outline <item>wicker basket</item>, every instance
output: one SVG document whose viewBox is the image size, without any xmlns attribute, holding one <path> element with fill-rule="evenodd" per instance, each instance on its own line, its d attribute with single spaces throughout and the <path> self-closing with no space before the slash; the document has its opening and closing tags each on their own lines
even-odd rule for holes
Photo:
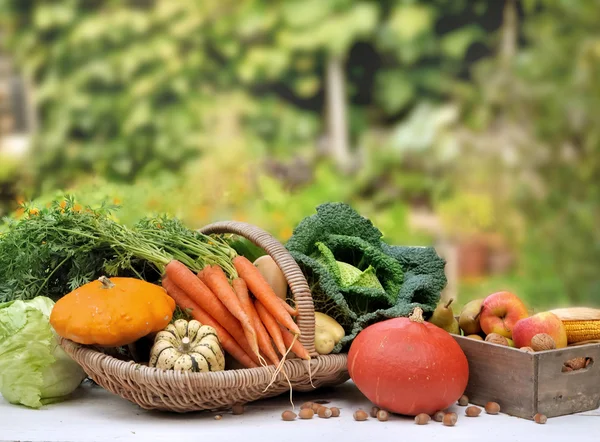
<svg viewBox="0 0 600 442">
<path fill-rule="evenodd" d="M 258 368 L 227 370 L 219 372 L 197 373 L 166 371 L 138 364 L 132 361 L 123 361 L 89 347 L 80 345 L 66 339 L 61 339 L 61 345 L 70 356 L 81 365 L 90 378 L 107 390 L 132 402 L 143 408 L 183 413 L 192 411 L 225 409 L 237 404 L 242 404 L 269 397 L 276 396 L 289 391 L 289 384 L 283 373 L 279 373 L 276 379 L 267 389 L 275 370 L 273 365 Z M 310 290 L 302 271 L 283 245 L 268 233 L 252 225 L 238 222 L 219 222 L 205 227 L 200 231 L 205 234 L 218 233 L 233 233 L 244 237 L 265 250 L 281 268 L 289 285 L 298 309 L 297 323 L 301 332 L 300 341 L 311 355 L 311 379 L 308 373 L 308 362 L 297 358 L 289 359 L 283 365 L 294 391 L 309 391 L 315 388 L 340 384 L 349 379 L 346 354 L 317 355 L 314 345 L 314 308 Z"/>
</svg>

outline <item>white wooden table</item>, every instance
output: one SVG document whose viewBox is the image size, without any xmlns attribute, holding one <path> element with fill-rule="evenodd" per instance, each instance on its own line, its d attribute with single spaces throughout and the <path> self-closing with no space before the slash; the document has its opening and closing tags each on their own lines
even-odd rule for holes
<svg viewBox="0 0 600 442">
<path fill-rule="evenodd" d="M 293 395 L 297 410 L 305 400 L 330 400 L 329 406 L 337 406 L 342 410 L 339 418 L 286 421 L 281 420 L 281 412 L 291 408 L 288 395 L 256 402 L 248 405 L 243 415 L 222 414 L 222 420 L 215 420 L 216 413 L 204 412 L 181 414 L 147 411 L 97 386 L 83 383 L 70 400 L 35 410 L 9 404 L 0 397 L 0 441 L 10 440 L 77 442 L 100 441 L 207 441 L 306 442 L 312 440 L 339 442 L 397 441 L 418 442 L 433 440 L 440 441 L 516 442 L 521 441 L 600 441 L 600 410 L 550 419 L 545 425 L 505 415 L 488 415 L 483 412 L 478 418 L 467 418 L 464 414 L 465 407 L 453 406 L 452 411 L 458 412 L 459 420 L 455 427 L 446 427 L 434 421 L 420 427 L 410 418 L 393 416 L 385 423 L 371 418 L 363 422 L 353 421 L 352 413 L 359 408 L 369 411 L 371 405 L 350 381 L 335 388 Z"/>
</svg>

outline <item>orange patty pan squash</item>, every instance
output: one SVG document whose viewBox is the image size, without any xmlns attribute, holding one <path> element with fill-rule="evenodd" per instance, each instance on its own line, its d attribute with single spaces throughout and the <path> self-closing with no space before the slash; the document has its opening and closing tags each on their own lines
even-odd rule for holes
<svg viewBox="0 0 600 442">
<path fill-rule="evenodd" d="M 128 345 L 147 335 L 164 329 L 171 321 L 175 308 L 175 303 L 162 287 L 139 279 L 127 277 L 115 277 L 110 279 L 103 276 L 74 290 L 57 301 L 50 315 L 50 323 L 57 333 L 62 337 L 84 345 L 96 345 L 106 347 L 114 347 Z"/>
</svg>

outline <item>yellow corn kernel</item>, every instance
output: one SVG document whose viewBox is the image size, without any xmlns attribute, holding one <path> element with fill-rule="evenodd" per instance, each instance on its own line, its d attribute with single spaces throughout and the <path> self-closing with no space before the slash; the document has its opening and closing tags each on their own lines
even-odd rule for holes
<svg viewBox="0 0 600 442">
<path fill-rule="evenodd" d="M 568 342 L 569 344 L 583 341 L 600 339 L 600 320 L 575 320 L 571 321 L 563 321 L 567 334 Z"/>
</svg>

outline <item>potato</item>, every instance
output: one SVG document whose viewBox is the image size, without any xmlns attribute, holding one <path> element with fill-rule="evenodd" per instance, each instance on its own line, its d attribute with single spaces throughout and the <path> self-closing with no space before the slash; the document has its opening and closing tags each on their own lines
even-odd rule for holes
<svg viewBox="0 0 600 442">
<path fill-rule="evenodd" d="M 319 312 L 315 312 L 315 348 L 318 353 L 322 355 L 329 354 L 340 340 L 345 336 L 345 332 L 342 326 L 329 316 Z"/>
<path fill-rule="evenodd" d="M 323 331 L 319 332 L 315 332 L 315 349 L 320 355 L 324 355 L 328 354 L 332 352 L 336 344 L 331 334 L 327 331 Z"/>
</svg>

